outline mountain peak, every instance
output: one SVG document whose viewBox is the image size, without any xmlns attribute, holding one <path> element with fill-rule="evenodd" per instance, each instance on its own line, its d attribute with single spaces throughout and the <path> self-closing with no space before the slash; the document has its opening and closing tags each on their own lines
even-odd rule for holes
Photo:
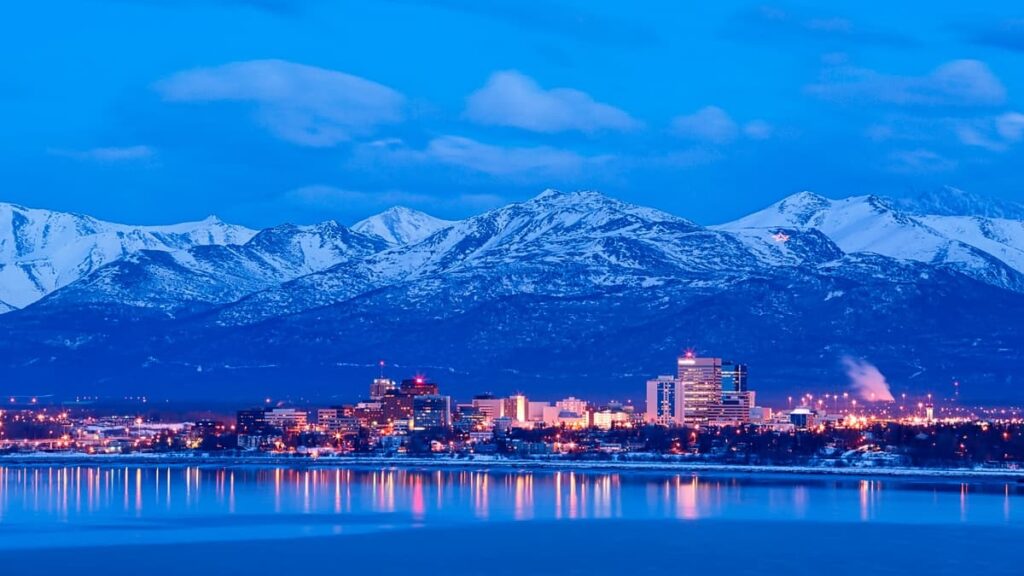
<svg viewBox="0 0 1024 576">
<path fill-rule="evenodd" d="M 780 213 L 788 214 L 799 217 L 807 217 L 816 212 L 821 210 L 826 209 L 832 205 L 832 201 L 825 197 L 809 191 L 801 191 L 785 198 L 776 204 L 777 210 Z"/>
<path fill-rule="evenodd" d="M 909 213 L 916 215 L 955 216 L 967 216 L 1024 220 L 1024 204 L 1002 200 L 949 186 L 939 188 L 919 193 L 914 196 L 889 199 L 890 203 Z"/>
<path fill-rule="evenodd" d="M 453 224 L 452 221 L 440 219 L 420 211 L 402 206 L 394 206 L 382 212 L 354 224 L 351 229 L 360 233 L 383 240 L 389 244 L 396 245 L 414 244 L 426 238 L 436 232 Z"/>
</svg>

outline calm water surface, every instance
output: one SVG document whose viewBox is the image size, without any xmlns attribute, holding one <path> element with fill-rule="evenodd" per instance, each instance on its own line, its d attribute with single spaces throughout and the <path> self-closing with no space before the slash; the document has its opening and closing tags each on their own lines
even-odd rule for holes
<svg viewBox="0 0 1024 576">
<path fill-rule="evenodd" d="M 486 527 L 532 522 L 538 525 L 600 519 L 685 522 L 869 524 L 923 526 L 975 526 L 1024 532 L 1024 485 L 992 483 L 968 484 L 895 480 L 854 480 L 755 476 L 738 478 L 673 474 L 425 470 L 247 468 L 122 466 L 47 466 L 39 467 L 0 467 L 0 551 L 120 545 L 277 540 L 435 528 Z"/>
</svg>

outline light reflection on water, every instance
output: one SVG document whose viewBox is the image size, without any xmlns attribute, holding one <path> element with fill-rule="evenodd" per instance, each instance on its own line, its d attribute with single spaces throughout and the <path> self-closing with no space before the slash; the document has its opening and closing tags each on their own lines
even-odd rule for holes
<svg viewBox="0 0 1024 576">
<path fill-rule="evenodd" d="M 451 470 L 238 468 L 125 466 L 44 466 L 36 467 L 0 467 L 0 549 L 57 546 L 92 545 L 105 542 L 163 542 L 316 536 L 416 527 L 449 526 L 471 522 L 597 519 L 738 520 L 968 524 L 1024 527 L 1024 487 L 1013 484 L 922 483 L 896 480 L 802 479 L 756 476 L 739 478 L 694 476 L 689 474 L 658 474 Z"/>
</svg>

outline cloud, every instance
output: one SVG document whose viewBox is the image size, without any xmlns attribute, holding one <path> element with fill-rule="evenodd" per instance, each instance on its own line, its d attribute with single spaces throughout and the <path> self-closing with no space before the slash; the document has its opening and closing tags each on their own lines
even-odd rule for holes
<svg viewBox="0 0 1024 576">
<path fill-rule="evenodd" d="M 876 142 L 909 141 L 939 143 L 943 145 L 954 143 L 1000 152 L 1008 150 L 1012 145 L 1024 139 L 1024 114 L 1011 111 L 996 115 L 964 116 L 953 116 L 941 117 L 900 114 L 889 115 L 884 120 L 871 124 L 865 132 L 866 137 Z"/>
<path fill-rule="evenodd" d="M 510 126 L 541 133 L 553 133 L 571 131 L 591 133 L 603 130 L 626 131 L 638 128 L 640 124 L 627 113 L 613 106 L 595 101 L 585 92 L 567 88 L 544 89 L 531 78 L 516 71 L 501 71 L 493 73 L 484 86 L 469 96 L 465 117 L 482 125 Z"/>
<path fill-rule="evenodd" d="M 844 44 L 854 43 L 867 45 L 906 46 L 913 44 L 912 40 L 902 34 L 886 31 L 865 29 L 859 26 L 851 19 L 832 14 L 790 9 L 774 6 L 763 5 L 741 11 L 731 22 L 736 26 L 736 35 L 745 38 L 762 38 L 767 36 L 784 37 L 820 42 L 840 42 Z"/>
<path fill-rule="evenodd" d="M 505 204 L 505 199 L 497 195 L 489 194 L 461 194 L 451 197 L 438 197 L 424 194 L 412 193 L 399 190 L 366 191 L 347 189 L 328 185 L 319 184 L 301 187 L 284 193 L 286 203 L 307 208 L 347 211 L 388 207 L 397 205 L 416 206 L 435 208 L 439 206 L 468 209 L 488 209 Z"/>
<path fill-rule="evenodd" d="M 1013 51 L 1024 52 L 1024 19 L 1010 19 L 1001 21 L 960 26 L 967 40 L 975 44 L 1000 48 Z"/>
<path fill-rule="evenodd" d="M 975 60 L 956 60 L 945 63 L 925 76 L 906 76 L 883 74 L 873 70 L 848 66 L 829 68 L 821 82 L 805 87 L 808 93 L 827 100 L 854 103 L 877 103 L 913 106 L 990 106 L 1002 104 L 1006 99 L 1006 89 L 985 63 Z"/>
<path fill-rule="evenodd" d="M 466 168 L 494 176 L 512 176 L 524 174 L 559 176 L 579 174 L 586 165 L 602 161 L 602 157 L 586 157 L 574 152 L 546 146 L 530 147 L 504 147 L 482 143 L 468 138 L 456 136 L 442 136 L 429 142 L 425 151 L 425 156 L 430 159 L 445 164 Z"/>
<path fill-rule="evenodd" d="M 285 193 L 285 199 L 291 203 L 303 205 L 335 209 L 350 209 L 353 205 L 362 206 L 378 206 L 404 204 L 418 204 L 430 201 L 430 196 L 391 190 L 378 192 L 368 192 L 318 184 L 306 186 L 291 190 Z"/>
<path fill-rule="evenodd" d="M 912 150 L 898 150 L 889 154 L 889 169 L 894 172 L 909 174 L 917 174 L 943 172 L 951 171 L 957 167 L 957 162 L 944 157 L 933 151 L 925 149 L 916 149 Z"/>
<path fill-rule="evenodd" d="M 741 126 L 722 108 L 715 106 L 706 106 L 689 115 L 678 116 L 672 120 L 670 129 L 673 134 L 679 137 L 712 144 L 727 144 L 735 140 L 741 135 L 754 140 L 764 140 L 770 138 L 774 132 L 774 126 L 763 120 L 753 120 Z"/>
<path fill-rule="evenodd" d="M 83 150 L 54 149 L 48 150 L 51 154 L 83 161 L 90 161 L 104 163 L 115 163 L 141 161 L 151 159 L 155 154 L 155 150 L 148 146 L 140 145 L 121 147 L 101 147 Z"/>
<path fill-rule="evenodd" d="M 671 130 L 675 135 L 685 138 L 719 144 L 731 142 L 737 137 L 739 130 L 735 121 L 722 109 L 716 106 L 705 106 L 692 114 L 675 117 L 672 121 Z"/>
<path fill-rule="evenodd" d="M 762 140 L 769 139 L 774 133 L 774 127 L 765 121 L 761 120 L 754 120 L 747 123 L 743 126 L 743 133 L 749 138 L 757 140 Z"/>
<path fill-rule="evenodd" d="M 398 168 L 411 167 L 418 170 L 426 166 L 443 166 L 460 168 L 496 177 L 535 180 L 543 180 L 548 178 L 576 176 L 588 169 L 596 168 L 612 161 L 612 156 L 586 156 L 573 151 L 549 146 L 521 147 L 489 144 L 465 137 L 453 135 L 444 135 L 432 139 L 421 148 L 413 148 L 400 139 L 388 138 L 360 145 L 355 149 L 351 163 L 352 168 L 379 170 L 382 164 Z"/>
<path fill-rule="evenodd" d="M 1008 149 L 1010 145 L 1020 142 L 1024 136 L 1024 114 L 1016 112 L 1007 112 L 998 116 L 969 119 L 955 119 L 950 121 L 956 135 L 960 142 L 966 145 L 980 147 L 995 151 L 1003 151 Z"/>
<path fill-rule="evenodd" d="M 379 125 L 396 123 L 402 121 L 405 98 L 395 90 L 369 80 L 341 72 L 279 60 L 254 60 L 226 64 L 220 66 L 183 71 L 157 83 L 154 88 L 168 102 L 240 102 L 254 104 L 257 108 L 258 118 L 272 134 L 284 140 L 304 146 L 327 147 L 370 133 Z"/>
<path fill-rule="evenodd" d="M 1020 142 L 1024 137 L 1024 114 L 1016 112 L 1008 112 L 999 116 L 995 119 L 996 129 L 997 133 L 1007 142 Z"/>
</svg>

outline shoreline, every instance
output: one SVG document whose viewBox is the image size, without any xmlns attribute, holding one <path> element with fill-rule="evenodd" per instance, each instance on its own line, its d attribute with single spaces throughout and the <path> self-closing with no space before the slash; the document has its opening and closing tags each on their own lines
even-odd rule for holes
<svg viewBox="0 0 1024 576">
<path fill-rule="evenodd" d="M 763 475 L 844 478 L 848 479 L 885 478 L 939 480 L 959 480 L 1016 482 L 1024 487 L 1024 470 L 890 467 L 832 467 L 785 465 L 753 465 L 689 462 L 564 460 L 484 458 L 467 459 L 400 457 L 330 457 L 312 458 L 285 456 L 200 456 L 148 454 L 120 455 L 95 455 L 41 453 L 0 456 L 0 466 L 18 467 L 84 465 L 117 466 L 121 465 L 230 467 L 349 468 L 405 468 L 499 470 L 538 470 L 600 473 L 604 472 L 681 473 L 742 476 Z"/>
</svg>

